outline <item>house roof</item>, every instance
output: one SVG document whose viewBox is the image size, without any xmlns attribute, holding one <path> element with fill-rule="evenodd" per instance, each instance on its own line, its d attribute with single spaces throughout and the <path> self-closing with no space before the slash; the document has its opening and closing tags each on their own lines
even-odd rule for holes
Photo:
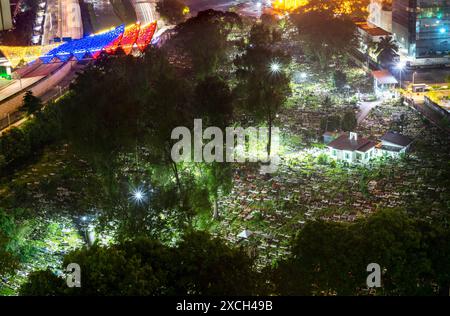
<svg viewBox="0 0 450 316">
<path fill-rule="evenodd" d="M 355 23 L 357 27 L 361 29 L 365 32 L 371 36 L 387 36 L 391 35 L 391 33 L 381 28 L 370 24 L 366 22 L 359 22 Z"/>
<path fill-rule="evenodd" d="M 372 71 L 372 76 L 381 84 L 397 84 L 398 82 L 392 74 L 387 70 L 379 70 L 375 71 Z"/>
<path fill-rule="evenodd" d="M 376 146 L 376 142 L 370 140 L 366 138 L 361 137 L 357 137 L 357 140 L 351 139 L 350 140 L 349 133 L 343 133 L 337 138 L 328 144 L 328 146 L 334 148 L 334 149 L 352 151 L 359 151 L 364 152 Z"/>
<path fill-rule="evenodd" d="M 388 142 L 401 146 L 405 147 L 409 145 L 412 141 L 410 138 L 399 133 L 390 131 L 386 133 L 380 138 L 380 140 Z"/>
<path fill-rule="evenodd" d="M 373 141 L 368 141 L 366 144 L 358 148 L 357 151 L 364 152 L 365 152 L 371 149 L 372 148 L 374 148 L 377 144 L 377 142 Z"/>
</svg>

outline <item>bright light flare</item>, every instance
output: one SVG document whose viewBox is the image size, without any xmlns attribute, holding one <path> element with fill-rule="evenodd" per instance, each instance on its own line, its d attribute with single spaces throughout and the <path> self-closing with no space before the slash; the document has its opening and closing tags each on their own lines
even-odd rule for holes
<svg viewBox="0 0 450 316">
<path fill-rule="evenodd" d="M 280 72 L 281 70 L 281 65 L 277 62 L 272 62 L 270 65 L 270 69 L 271 73 L 275 74 Z"/>
<path fill-rule="evenodd" d="M 396 69 L 400 71 L 404 70 L 406 66 L 406 63 L 404 62 L 400 62 L 396 65 Z"/>
<path fill-rule="evenodd" d="M 146 200 L 146 193 L 142 188 L 138 187 L 139 188 L 135 188 L 131 191 L 130 200 L 136 204 L 141 204 L 145 202 Z"/>
</svg>

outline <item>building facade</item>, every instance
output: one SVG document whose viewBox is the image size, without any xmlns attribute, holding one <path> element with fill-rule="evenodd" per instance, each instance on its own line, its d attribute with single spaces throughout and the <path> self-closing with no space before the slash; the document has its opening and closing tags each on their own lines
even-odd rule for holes
<svg viewBox="0 0 450 316">
<path fill-rule="evenodd" d="M 368 9 L 369 12 L 368 23 L 372 24 L 388 32 L 392 32 L 392 1 L 382 0 L 371 0 Z"/>
<path fill-rule="evenodd" d="M 351 132 L 349 133 L 344 133 L 332 141 L 327 145 L 329 156 L 339 161 L 345 161 L 349 163 L 367 163 L 371 159 L 376 156 L 376 147 L 375 147 L 377 143 L 368 139 L 358 136 L 357 133 Z"/>
<path fill-rule="evenodd" d="M 338 161 L 343 161 L 348 163 L 365 164 L 369 162 L 370 160 L 381 157 L 387 157 L 398 158 L 407 152 L 412 142 L 410 138 L 396 132 L 389 131 L 382 136 L 378 141 L 373 141 L 360 136 L 353 132 L 348 133 L 344 133 L 327 144 L 328 155 L 332 158 Z"/>
<path fill-rule="evenodd" d="M 11 29 L 13 25 L 12 23 L 11 8 L 10 1 L 8 0 L 0 0 L 0 30 L 6 30 Z"/>
<path fill-rule="evenodd" d="M 392 6 L 392 31 L 404 54 L 408 56 L 412 62 L 417 63 L 423 62 L 424 64 L 441 63 L 447 63 L 448 57 L 450 53 L 450 0 L 394 0 Z"/>
</svg>

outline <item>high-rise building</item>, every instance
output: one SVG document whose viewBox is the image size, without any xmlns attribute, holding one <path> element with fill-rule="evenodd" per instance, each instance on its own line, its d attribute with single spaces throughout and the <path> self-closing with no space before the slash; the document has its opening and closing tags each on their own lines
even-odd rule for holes
<svg viewBox="0 0 450 316">
<path fill-rule="evenodd" d="M 0 30 L 7 30 L 12 28 L 12 23 L 11 10 L 10 1 L 8 0 L 0 0 Z"/>
<path fill-rule="evenodd" d="M 450 53 L 450 0 L 394 0 L 392 8 L 392 31 L 402 50 L 405 53 L 414 60 L 425 60 L 429 63 L 433 63 L 433 61 L 447 59 Z"/>
</svg>

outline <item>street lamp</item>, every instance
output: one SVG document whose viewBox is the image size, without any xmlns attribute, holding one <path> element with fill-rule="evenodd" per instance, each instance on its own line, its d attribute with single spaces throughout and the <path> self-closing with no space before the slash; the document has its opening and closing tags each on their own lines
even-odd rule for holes
<svg viewBox="0 0 450 316">
<path fill-rule="evenodd" d="M 270 65 L 270 71 L 272 74 L 276 74 L 280 72 L 281 70 L 281 65 L 277 62 L 272 62 Z"/>
<path fill-rule="evenodd" d="M 132 189 L 130 195 L 130 200 L 136 204 L 139 204 L 137 205 L 144 203 L 146 200 L 146 192 L 141 187 L 137 187 L 137 188 Z"/>
<path fill-rule="evenodd" d="M 402 88 L 402 73 L 406 66 L 407 65 L 403 62 L 399 62 L 396 66 L 396 68 L 399 72 L 400 76 L 400 88 Z"/>
</svg>

